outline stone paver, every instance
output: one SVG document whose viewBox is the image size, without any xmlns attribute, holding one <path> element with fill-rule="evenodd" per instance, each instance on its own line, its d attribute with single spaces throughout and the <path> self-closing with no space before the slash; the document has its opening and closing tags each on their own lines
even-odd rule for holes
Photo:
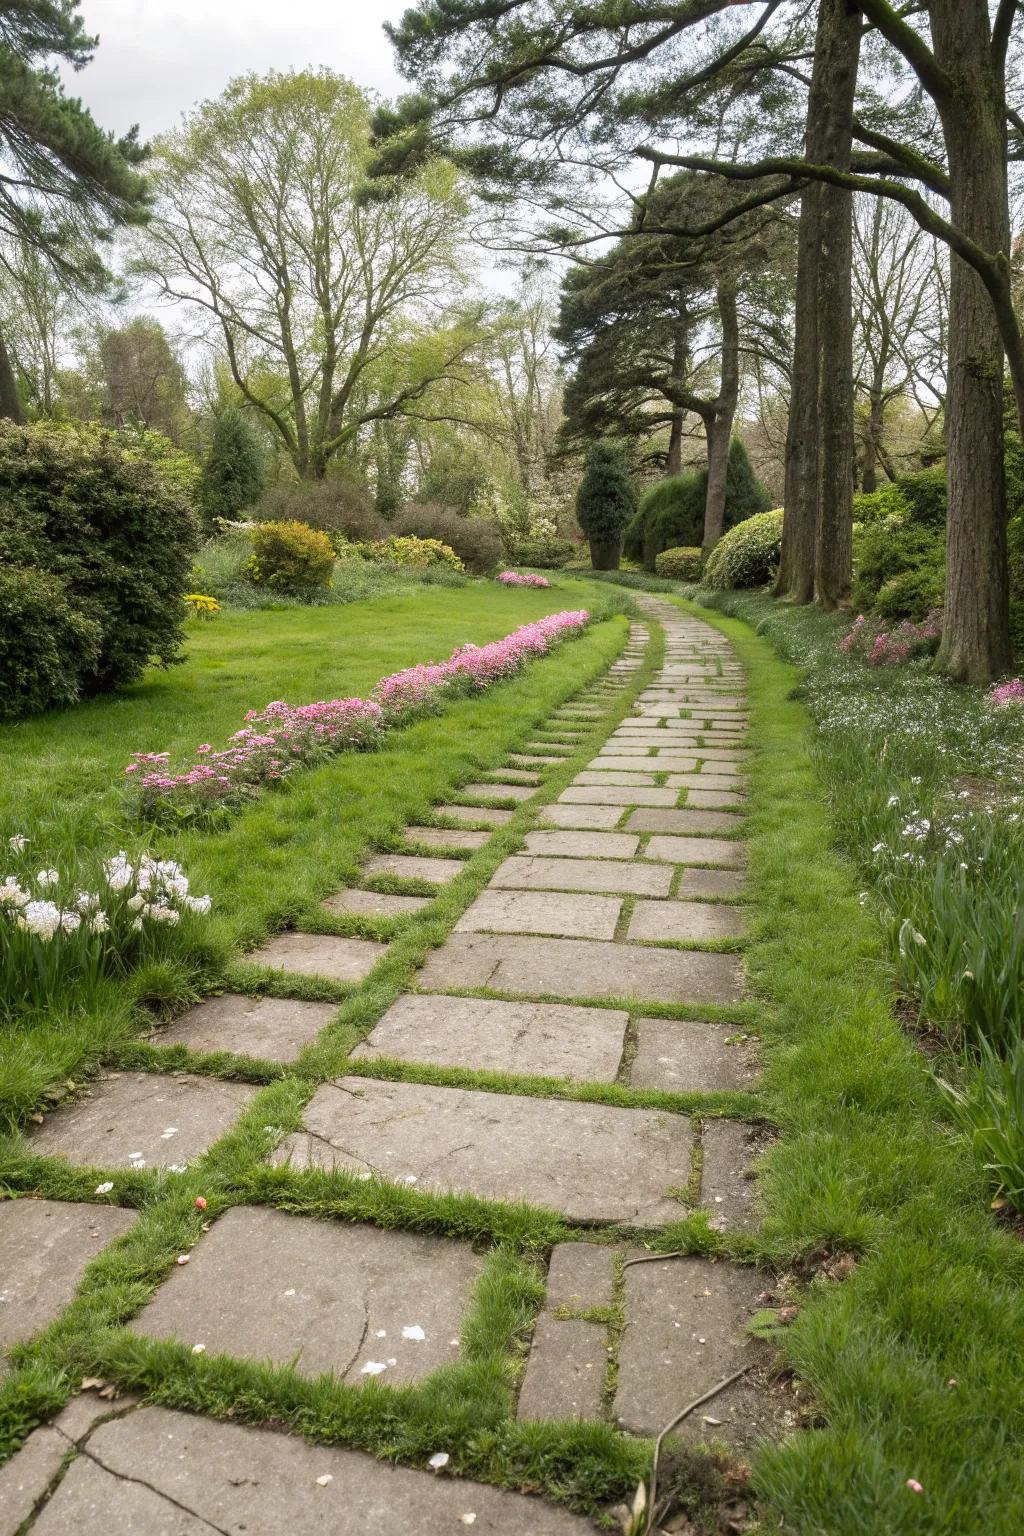
<svg viewBox="0 0 1024 1536">
<path fill-rule="evenodd" d="M 31 1142 L 36 1153 L 63 1157 L 75 1164 L 101 1168 L 180 1167 L 203 1153 L 230 1128 L 257 1090 L 253 1086 L 190 1075 L 126 1072 L 108 1075 L 94 1086 L 90 1095 L 49 1115 L 44 1125 L 32 1131 Z"/>
<path fill-rule="evenodd" d="M 539 825 L 571 829 L 594 830 L 615 828 L 622 818 L 623 813 L 620 807 L 567 805 L 555 803 L 544 807 L 539 820 Z"/>
<path fill-rule="evenodd" d="M 704 1021 L 641 1018 L 637 1021 L 638 1045 L 630 1073 L 632 1087 L 674 1092 L 748 1091 L 755 1085 L 757 1075 L 756 1057 L 751 1046 L 739 1039 L 735 1026 Z"/>
<path fill-rule="evenodd" d="M 716 865 L 738 869 L 744 865 L 744 851 L 740 843 L 705 838 L 655 835 L 650 839 L 645 850 L 645 857 L 650 859 L 685 864 Z"/>
<path fill-rule="evenodd" d="M 604 1325 L 577 1319 L 559 1320 L 544 1312 L 537 1319 L 526 1372 L 518 1401 L 518 1416 L 521 1420 L 591 1419 L 600 1418 L 607 1360 L 606 1331 Z"/>
<path fill-rule="evenodd" d="M 739 909 L 722 904 L 712 904 L 676 900 L 666 901 L 640 901 L 635 904 L 626 937 L 634 941 L 665 942 L 696 942 L 731 939 L 741 936 L 744 930 L 744 917 Z"/>
<path fill-rule="evenodd" d="M 295 1167 L 339 1167 L 378 1172 L 397 1182 L 415 1182 L 420 1189 L 474 1194 L 488 1199 L 525 1200 L 579 1221 L 650 1225 L 677 1219 L 683 1208 L 670 1192 L 687 1184 L 692 1134 L 686 1118 L 654 1111 L 355 1078 L 322 1085 L 305 1109 L 305 1131 L 286 1138 L 274 1156 L 275 1163 L 291 1159 Z"/>
<path fill-rule="evenodd" d="M 540 856 L 564 856 L 589 859 L 635 859 L 639 846 L 639 837 L 630 834 L 580 830 L 560 830 L 556 831 L 535 831 L 528 834 L 525 840 L 526 852 Z"/>
<path fill-rule="evenodd" d="M 758 1308 L 757 1297 L 765 1282 L 756 1271 L 694 1257 L 628 1265 L 624 1270 L 626 1323 L 620 1346 L 618 1384 L 613 1410 L 619 1426 L 634 1434 L 655 1435 L 681 1408 L 745 1364 L 753 1365 L 764 1359 L 765 1347 L 746 1332 L 749 1319 Z M 684 1422 L 679 1433 L 693 1442 L 730 1436 L 730 1399 L 725 1392 Z"/>
<path fill-rule="evenodd" d="M 396 1383 L 414 1380 L 460 1357 L 455 1339 L 484 1261 L 466 1244 L 430 1236 L 292 1215 L 267 1207 L 235 1206 L 218 1219 L 192 1251 L 190 1264 L 174 1268 L 131 1327 L 142 1335 L 204 1345 L 206 1353 L 292 1365 L 305 1376 L 328 1373 L 359 1385 L 373 1378 Z"/>
<path fill-rule="evenodd" d="M 563 1077 L 583 1081 L 614 1081 L 619 1068 L 628 1016 L 623 1011 L 558 1004 L 514 1003 L 500 1000 L 407 994 L 396 1001 L 352 1054 L 353 1059 L 373 1060 L 382 1057 L 486 1071 L 503 1071 L 519 1075 Z"/>
<path fill-rule="evenodd" d="M 664 757 L 652 757 L 648 754 L 625 755 L 610 754 L 594 759 L 588 766 L 587 773 L 594 772 L 628 774 L 636 778 L 637 782 L 646 782 L 646 777 L 654 773 L 674 773 L 695 770 L 699 759 L 676 756 Z M 596 782 L 580 775 L 577 782 Z"/>
<path fill-rule="evenodd" d="M 368 876 L 391 875 L 406 879 L 415 879 L 436 885 L 446 884 L 462 872 L 465 866 L 461 860 L 389 853 L 372 856 L 364 866 L 363 873 Z"/>
<path fill-rule="evenodd" d="M 483 800 L 528 800 L 536 793 L 534 788 L 519 784 L 494 784 L 477 782 L 461 786 L 459 793 L 466 796 Z"/>
<path fill-rule="evenodd" d="M 0 1536 L 16 1536 L 29 1518 L 59 1472 L 70 1450 L 69 1441 L 55 1429 L 45 1426 L 33 1432 L 20 1451 L 0 1469 Z"/>
<path fill-rule="evenodd" d="M 382 1462 L 358 1451 L 309 1444 L 298 1437 L 147 1405 L 101 1425 L 88 1438 L 87 1452 L 74 1461 L 32 1527 L 34 1536 L 207 1536 L 214 1531 L 244 1536 L 363 1536 L 371 1530 L 375 1536 L 450 1536 L 471 1526 L 476 1536 L 593 1536 L 590 1521 L 530 1496 Z"/>
<path fill-rule="evenodd" d="M 434 827 L 408 826 L 403 835 L 405 842 L 436 848 L 457 848 L 465 850 L 475 850 L 486 845 L 492 834 L 484 830 L 460 829 L 450 829 Z"/>
<path fill-rule="evenodd" d="M 545 1305 L 551 1309 L 562 1307 L 577 1311 L 582 1311 L 611 1306 L 613 1300 L 614 1280 L 614 1249 L 592 1243 L 568 1242 L 559 1244 L 552 1251 L 546 1282 Z"/>
<path fill-rule="evenodd" d="M 690 790 L 723 790 L 736 793 L 736 784 L 732 779 L 707 771 L 687 773 L 670 773 L 667 783 L 670 787 L 683 788 Z"/>
<path fill-rule="evenodd" d="M 630 831 L 693 835 L 740 831 L 742 819 L 735 815 L 723 812 L 696 811 L 688 809 L 672 809 L 642 808 L 630 813 L 625 827 Z"/>
<path fill-rule="evenodd" d="M 746 798 L 742 793 L 718 790 L 710 791 L 691 789 L 686 791 L 686 805 L 695 809 L 740 810 L 744 807 Z"/>
<path fill-rule="evenodd" d="M 603 787 L 587 785 L 575 785 L 566 789 L 559 797 L 560 803 L 573 804 L 588 804 L 674 806 L 678 803 L 680 793 L 667 787 L 625 786 L 615 786 Z"/>
<path fill-rule="evenodd" d="M 587 940 L 534 938 L 456 933 L 429 957 L 419 975 L 420 986 L 428 990 L 484 988 L 514 995 L 578 998 L 635 998 L 641 1001 L 674 1003 L 684 999 L 694 1003 L 730 1004 L 742 997 L 742 974 L 736 957 L 726 954 L 650 948 Z"/>
<path fill-rule="evenodd" d="M 491 882 L 494 887 L 527 889 L 574 890 L 624 894 L 667 895 L 671 884 L 671 872 L 668 868 L 631 862 L 625 859 L 582 859 L 567 857 L 513 856 L 500 865 Z"/>
<path fill-rule="evenodd" d="M 621 898 L 610 896 L 488 889 L 481 893 L 457 922 L 454 932 L 533 933 L 546 935 L 611 940 L 614 936 L 622 905 Z"/>
<path fill-rule="evenodd" d="M 245 956 L 250 963 L 297 974 L 317 976 L 339 981 L 359 981 L 365 977 L 386 951 L 387 945 L 372 940 L 295 932 L 285 932 L 277 935 L 266 944 Z"/>
<path fill-rule="evenodd" d="M 682 871 L 677 891 L 678 897 L 701 899 L 734 898 L 741 896 L 746 888 L 745 876 L 738 870 L 699 868 L 689 868 Z"/>
<path fill-rule="evenodd" d="M 336 1005 L 275 998 L 253 998 L 239 994 L 229 993 L 207 999 L 173 1021 L 154 1036 L 155 1043 L 165 1045 L 180 1043 L 194 1051 L 210 1053 L 224 1051 L 279 1062 L 292 1062 L 337 1013 Z"/>
<path fill-rule="evenodd" d="M 468 806 L 456 804 L 445 804 L 434 807 L 437 814 L 449 820 L 470 823 L 481 823 L 491 826 L 503 825 L 512 819 L 515 813 L 510 810 L 496 807 Z"/>
<path fill-rule="evenodd" d="M 636 786 L 656 787 L 658 782 L 652 772 L 627 770 L 617 771 L 597 771 L 588 769 L 583 771 L 572 780 L 572 786 L 587 785 L 601 787 L 624 787 L 628 788 Z"/>
<path fill-rule="evenodd" d="M 47 1326 L 71 1300 L 87 1266 L 102 1249 L 129 1230 L 138 1217 L 135 1212 L 109 1206 L 25 1198 L 0 1201 L 0 1361 L 12 1346 Z"/>
<path fill-rule="evenodd" d="M 703 1140 L 702 1203 L 711 1213 L 711 1225 L 719 1229 L 749 1230 L 757 1225 L 757 1190 L 752 1165 L 767 1143 L 764 1133 L 736 1121 L 708 1120 L 705 1125 Z"/>
<path fill-rule="evenodd" d="M 430 903 L 431 897 L 397 895 L 348 887 L 325 900 L 324 905 L 328 911 L 339 913 L 351 913 L 361 915 L 391 917 L 402 917 L 417 912 Z"/>
</svg>

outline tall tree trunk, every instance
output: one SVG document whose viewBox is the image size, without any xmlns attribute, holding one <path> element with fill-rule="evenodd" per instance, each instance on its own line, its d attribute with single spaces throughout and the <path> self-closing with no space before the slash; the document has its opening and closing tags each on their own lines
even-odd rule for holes
<svg viewBox="0 0 1024 1536">
<path fill-rule="evenodd" d="M 674 408 L 671 417 L 670 434 L 665 473 L 666 478 L 679 474 L 682 466 L 682 447 L 685 412 L 679 408 Z"/>
<path fill-rule="evenodd" d="M 728 460 L 739 389 L 739 330 L 736 289 L 732 283 L 722 280 L 719 284 L 717 298 L 722 336 L 722 353 L 720 389 L 713 417 L 706 418 L 707 452 L 707 481 L 703 546 L 706 554 L 711 551 L 724 533 L 726 505 Z"/>
<path fill-rule="evenodd" d="M 685 387 L 689 354 L 689 312 L 684 298 L 680 297 L 678 304 L 678 317 L 673 344 L 672 386 L 680 391 Z M 682 468 L 682 453 L 683 431 L 686 413 L 682 407 L 673 401 L 669 446 L 666 467 L 666 477 L 678 474 Z"/>
<path fill-rule="evenodd" d="M 803 190 L 799 228 L 793 375 L 786 449 L 785 513 L 781 562 L 774 592 L 798 602 L 811 602 L 819 578 L 825 579 L 829 602 L 849 581 L 849 504 L 852 494 L 852 337 L 849 313 L 837 336 L 828 333 L 822 311 L 835 316 L 849 291 L 850 233 L 842 233 L 852 214 L 850 194 L 818 183 Z M 852 0 L 820 0 L 805 136 L 805 157 L 814 164 L 848 165 L 852 132 L 852 110 L 862 22 Z M 847 493 L 825 511 L 822 526 L 822 494 L 832 495 L 848 471 L 851 480 Z M 849 374 L 850 421 L 846 438 L 840 423 L 841 401 Z M 846 263 L 846 272 L 830 270 L 832 259 Z M 833 350 L 847 351 L 847 334 L 851 360 L 833 356 Z"/>
<path fill-rule="evenodd" d="M 948 453 L 948 506 L 945 622 L 938 663 L 954 678 L 982 683 L 1008 669 L 1012 659 L 1009 633 L 1002 392 L 1004 353 L 997 312 L 977 272 L 953 254 L 950 273 L 949 372 L 945 422 Z M 1005 102 L 1001 69 L 993 61 L 987 0 L 934 0 L 929 9 L 935 58 L 951 80 L 952 88 L 939 104 L 949 166 L 951 218 L 955 225 L 987 251 L 1010 253 Z"/>
<path fill-rule="evenodd" d="M 23 422 L 24 416 L 11 359 L 3 335 L 0 333 L 0 417 L 19 423 Z"/>
<path fill-rule="evenodd" d="M 861 470 L 861 490 L 867 494 L 873 493 L 878 488 L 877 466 L 881 461 L 885 406 L 882 382 L 875 376 L 869 390 L 869 409 L 865 431 Z"/>
</svg>

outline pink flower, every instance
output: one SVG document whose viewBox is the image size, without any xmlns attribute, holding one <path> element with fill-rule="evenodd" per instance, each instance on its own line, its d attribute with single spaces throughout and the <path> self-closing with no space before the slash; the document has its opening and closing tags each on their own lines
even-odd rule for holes
<svg viewBox="0 0 1024 1536">
<path fill-rule="evenodd" d="M 920 1495 L 924 1493 L 923 1485 L 913 1477 L 906 1480 L 906 1487 L 916 1494 Z"/>
</svg>

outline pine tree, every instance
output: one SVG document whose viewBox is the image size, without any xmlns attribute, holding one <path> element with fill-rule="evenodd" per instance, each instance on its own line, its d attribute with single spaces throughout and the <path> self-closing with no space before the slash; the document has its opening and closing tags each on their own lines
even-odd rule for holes
<svg viewBox="0 0 1024 1536">
<path fill-rule="evenodd" d="M 241 511 L 249 507 L 259 498 L 264 486 L 264 462 L 260 444 L 250 423 L 241 411 L 233 406 L 218 411 L 214 418 L 208 451 L 204 462 L 199 497 L 202 514 L 207 525 L 212 525 L 214 518 L 234 518 Z"/>
<path fill-rule="evenodd" d="M 580 526 L 589 542 L 592 566 L 596 570 L 615 570 L 619 567 L 623 531 L 636 510 L 636 498 L 622 446 L 609 441 L 599 441 L 592 445 L 587 455 L 584 475 L 577 492 L 576 511 Z"/>
</svg>

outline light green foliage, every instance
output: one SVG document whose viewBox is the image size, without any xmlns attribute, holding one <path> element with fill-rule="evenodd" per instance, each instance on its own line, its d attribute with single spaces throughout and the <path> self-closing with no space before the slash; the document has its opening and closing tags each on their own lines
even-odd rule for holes
<svg viewBox="0 0 1024 1536">
<path fill-rule="evenodd" d="M 246 568 L 250 580 L 257 585 L 264 585 L 293 596 L 313 594 L 329 586 L 335 558 L 334 548 L 327 535 L 302 523 L 294 521 L 256 524 L 251 535 L 252 554 Z"/>
<path fill-rule="evenodd" d="M 853 520 L 855 524 L 866 524 L 892 519 L 904 519 L 909 511 L 909 502 L 894 483 L 888 481 L 873 493 L 858 493 L 853 499 Z"/>
<path fill-rule="evenodd" d="M 942 606 L 945 568 L 945 543 L 943 530 L 912 522 L 889 519 L 864 524 L 857 532 L 854 543 L 855 577 L 852 596 L 855 607 L 862 612 L 876 612 L 887 618 L 909 617 L 918 620 L 931 609 Z"/>
<path fill-rule="evenodd" d="M 766 585 L 773 577 L 778 565 L 781 545 L 783 516 L 781 508 L 752 516 L 727 532 L 709 555 L 702 578 L 704 584 L 715 589 L 752 588 Z"/>
<path fill-rule="evenodd" d="M 702 547 L 674 547 L 663 551 L 655 559 L 655 570 L 657 575 L 666 579 L 690 582 L 696 582 L 700 580 L 704 557 Z"/>
<path fill-rule="evenodd" d="M 355 550 L 367 560 L 385 562 L 401 567 L 423 568 L 441 566 L 457 572 L 464 570 L 462 561 L 451 547 L 436 539 L 406 535 L 352 546 Z"/>
</svg>

